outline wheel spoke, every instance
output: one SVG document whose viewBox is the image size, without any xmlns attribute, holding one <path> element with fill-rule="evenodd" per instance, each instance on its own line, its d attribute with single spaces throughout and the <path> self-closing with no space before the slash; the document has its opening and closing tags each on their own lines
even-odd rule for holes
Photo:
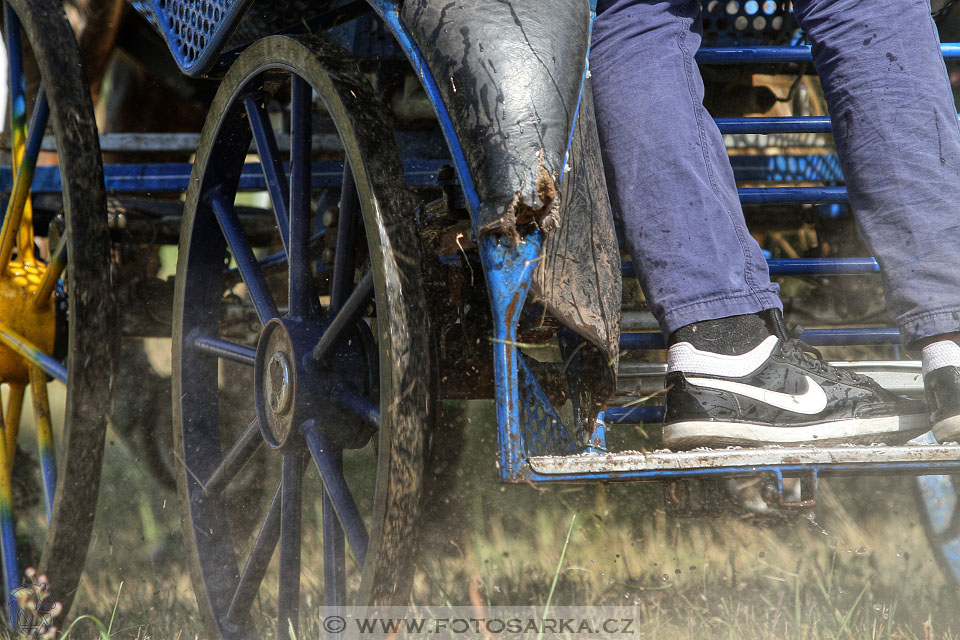
<svg viewBox="0 0 960 640">
<path fill-rule="evenodd" d="M 280 536 L 281 524 L 282 481 L 277 488 L 262 525 L 257 535 L 253 548 L 241 574 L 237 588 L 231 600 L 226 617 L 228 621 L 236 621 L 248 613 L 271 559 Z"/>
<path fill-rule="evenodd" d="M 0 233 L 0 269 L 5 269 L 10 260 L 14 246 L 19 236 L 21 227 L 29 227 L 29 246 L 24 247 L 25 241 L 22 237 L 19 243 L 25 254 L 20 256 L 21 260 L 32 261 L 32 214 L 29 204 L 30 189 L 43 136 L 49 116 L 49 107 L 45 92 L 41 89 L 37 97 L 23 151 L 19 152 L 15 143 L 12 157 L 21 157 L 15 168 L 15 178 Z"/>
<path fill-rule="evenodd" d="M 44 307 L 48 303 L 61 276 L 67 264 L 67 234 L 62 235 L 56 248 L 51 255 L 47 265 L 41 282 L 38 288 L 34 301 L 35 307 Z"/>
<path fill-rule="evenodd" d="M 244 103 L 249 123 L 257 149 L 267 188 L 275 214 L 285 251 L 289 251 L 287 232 L 289 227 L 288 214 L 288 184 L 274 132 L 261 95 L 245 98 Z"/>
<path fill-rule="evenodd" d="M 12 593 L 19 585 L 20 576 L 16 548 L 15 525 L 12 508 L 11 480 L 8 474 L 0 474 L 0 546 L 2 546 L 2 559 L 3 569 L 6 585 L 6 594 Z M 16 602 L 10 602 L 8 598 L 8 615 L 13 616 L 7 619 L 15 620 L 17 611 Z M 1 462 L 3 467 L 7 467 L 6 455 L 4 451 Z"/>
<path fill-rule="evenodd" d="M 46 513 L 48 524 L 51 518 L 57 482 L 57 468 L 45 374 L 38 367 L 30 367 L 30 381 L 32 392 L 37 435 L 38 449 L 43 480 Z M 8 436 L 8 455 L 11 465 L 15 459 L 16 447 L 15 438 L 12 447 Z"/>
<path fill-rule="evenodd" d="M 343 610 L 346 604 L 345 545 L 344 531 L 337 517 L 334 506 L 328 493 L 324 491 L 322 498 L 323 551 L 324 555 L 324 617 L 337 616 L 343 617 Z M 337 456 L 336 465 L 342 471 L 342 456 Z"/>
<path fill-rule="evenodd" d="M 325 492 L 329 495 L 334 509 L 345 533 L 358 564 L 362 569 L 365 563 L 368 540 L 368 535 L 361 516 L 343 475 L 337 464 L 339 453 L 331 448 L 312 419 L 303 424 L 303 433 L 314 461 L 320 473 Z"/>
<path fill-rule="evenodd" d="M 303 457 L 298 452 L 283 457 L 282 469 L 281 534 L 280 564 L 278 598 L 278 637 L 282 639 L 289 638 L 291 628 L 296 635 L 298 629 L 300 586 L 301 540 L 302 475 Z"/>
<path fill-rule="evenodd" d="M 262 271 L 278 268 L 287 264 L 287 257 L 285 251 L 281 251 L 263 257 L 257 261 L 257 264 Z M 309 247 L 311 252 L 311 257 L 320 253 L 316 250 L 320 247 L 320 242 L 325 236 L 325 230 L 321 230 L 313 235 L 310 239 Z M 224 272 L 224 277 L 236 277 L 239 273 L 238 269 L 232 268 Z"/>
<path fill-rule="evenodd" d="M 252 366 L 255 364 L 256 356 L 256 349 L 249 346 L 218 338 L 198 334 L 193 337 L 192 343 L 194 347 L 201 351 L 212 354 L 218 357 L 244 364 Z"/>
<path fill-rule="evenodd" d="M 59 361 L 44 353 L 22 336 L 1 324 L 0 325 L 0 342 L 14 351 L 29 362 L 39 367 L 55 378 L 63 382 L 67 382 L 67 369 Z"/>
<path fill-rule="evenodd" d="M 336 315 L 314 348 L 312 355 L 317 362 L 323 360 L 332 347 L 342 340 L 344 332 L 352 329 L 360 318 L 373 293 L 373 278 L 372 271 L 368 271 L 363 276 L 357 286 L 339 309 Z"/>
<path fill-rule="evenodd" d="M 260 432 L 258 419 L 254 419 L 226 454 L 221 462 L 203 486 L 207 495 L 212 496 L 219 495 L 253 455 L 257 452 L 263 443 L 263 439 Z"/>
<path fill-rule="evenodd" d="M 349 410 L 378 430 L 380 426 L 380 412 L 379 405 L 366 396 L 355 391 L 342 383 L 334 386 L 329 397 L 341 406 Z"/>
<path fill-rule="evenodd" d="M 245 236 L 234 207 L 228 203 L 217 188 L 206 194 L 235 260 L 262 323 L 266 324 L 269 320 L 279 316 L 276 305 L 260 270 L 250 245 Z"/>
<path fill-rule="evenodd" d="M 289 312 L 292 317 L 303 317 L 311 311 L 310 267 L 309 262 L 311 171 L 310 159 L 312 136 L 312 90 L 309 84 L 297 75 L 291 77 L 291 160 L 289 242 L 288 246 L 289 264 L 288 270 L 289 284 Z"/>
<path fill-rule="evenodd" d="M 27 130 L 26 117 L 26 98 L 25 77 L 23 71 L 23 60 L 20 22 L 11 6 L 6 6 L 5 16 L 8 70 L 8 87 L 10 114 L 9 119 L 11 126 L 11 157 L 12 171 L 15 177 L 14 186 L 18 181 L 18 169 L 22 157 Z M 32 212 L 24 210 L 26 205 L 16 208 L 17 218 L 9 228 L 5 224 L 0 235 L 0 249 L 10 247 L 9 252 L 0 250 L 4 257 L 0 264 L 0 274 L 4 270 L 9 260 L 15 238 L 19 240 L 18 245 L 22 246 L 24 242 L 21 226 L 22 222 L 31 223 Z M 11 196 L 9 203 L 14 202 L 15 191 Z M 32 256 L 32 242 L 30 250 Z M 9 212 L 5 219 L 10 217 Z"/>
<path fill-rule="evenodd" d="M 16 548 L 15 529 L 12 507 L 11 474 L 6 471 L 12 468 L 12 459 L 7 455 L 6 446 L 0 446 L 0 551 L 2 551 L 2 563 L 6 589 L 6 594 L 10 594 L 19 584 L 19 571 Z M 16 603 L 8 601 L 8 615 L 16 615 Z M 17 619 L 13 617 L 9 619 Z"/>
<path fill-rule="evenodd" d="M 348 160 L 345 159 L 344 164 L 337 229 L 336 249 L 330 295 L 330 307 L 332 313 L 336 313 L 344 302 L 352 289 L 355 265 L 356 239 L 359 218 L 358 214 L 359 202 L 352 171 Z"/>
<path fill-rule="evenodd" d="M 13 462 L 18 435 L 20 421 L 25 393 L 25 385 L 21 384 L 10 384 L 9 388 L 8 401 L 5 413 L 4 424 L 5 435 L 4 442 L 5 450 L 12 453 L 8 453 L 8 462 L 10 462 L 10 468 L 5 470 L 8 474 L 12 474 L 13 466 Z"/>
</svg>

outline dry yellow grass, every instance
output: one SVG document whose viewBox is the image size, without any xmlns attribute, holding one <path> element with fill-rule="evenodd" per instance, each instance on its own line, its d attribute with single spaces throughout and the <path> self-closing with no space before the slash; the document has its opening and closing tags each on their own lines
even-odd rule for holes
<svg viewBox="0 0 960 640">
<path fill-rule="evenodd" d="M 556 574 L 552 605 L 627 605 L 635 609 L 639 638 L 960 638 L 959 591 L 946 579 L 925 537 L 910 477 L 845 479 L 821 482 L 820 505 L 810 512 L 763 523 L 733 511 L 717 517 L 669 517 L 663 509 L 661 484 L 653 483 L 538 488 L 499 485 L 494 465 L 495 433 L 488 403 L 473 403 L 468 440 L 445 492 L 424 518 L 426 553 L 421 554 L 412 597 L 416 603 L 438 605 L 544 605 Z M 118 442 L 108 445 L 95 536 L 73 615 L 90 614 L 108 621 L 123 581 L 113 631 L 116 638 L 203 638 L 180 537 L 176 496 L 161 489 Z M 320 600 L 320 538 L 307 536 L 303 554 L 314 569 L 303 577 L 302 637 L 318 637 L 316 614 Z M 264 589 L 257 607 L 257 618 L 269 637 L 275 595 Z M 82 621 L 72 635 L 76 638 L 98 637 L 94 625 Z M 559 575 L 557 569 L 573 513 L 578 514 Z M 304 519 L 317 517 L 308 507 Z"/>
</svg>

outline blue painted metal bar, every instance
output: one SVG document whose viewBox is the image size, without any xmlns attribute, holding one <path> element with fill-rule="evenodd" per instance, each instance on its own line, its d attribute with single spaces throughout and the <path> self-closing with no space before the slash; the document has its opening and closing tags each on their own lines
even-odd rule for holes
<svg viewBox="0 0 960 640">
<path fill-rule="evenodd" d="M 323 491 L 322 502 L 322 508 L 324 595 L 324 603 L 322 607 L 323 620 L 335 615 L 343 619 L 346 605 L 345 536 L 333 505 L 328 494 Z M 342 633 L 327 632 L 323 637 L 328 638 L 342 638 Z"/>
<path fill-rule="evenodd" d="M 715 120 L 721 132 L 725 134 L 753 133 L 762 134 L 789 133 L 832 133 L 831 121 L 829 116 L 795 116 L 791 117 L 732 117 L 716 118 Z"/>
<path fill-rule="evenodd" d="M 289 220 L 288 216 L 289 204 L 289 192 L 286 174 L 269 117 L 262 102 L 262 97 L 248 97 L 244 102 L 249 123 L 258 152 L 266 188 L 269 193 L 285 250 L 289 250 L 288 239 Z"/>
<path fill-rule="evenodd" d="M 861 258 L 832 258 L 810 259 L 772 259 L 767 261 L 771 275 L 778 276 L 801 275 L 854 275 L 879 273 L 879 265 L 873 257 L 863 257 Z"/>
<path fill-rule="evenodd" d="M 809 45 L 797 46 L 743 46 L 721 47 L 704 47 L 699 50 L 696 56 L 696 60 L 701 63 L 714 64 L 776 63 L 812 63 L 811 50 Z M 940 49 L 945 60 L 960 60 L 960 44 L 954 43 L 942 43 Z"/>
<path fill-rule="evenodd" d="M 260 529 L 257 534 L 253 548 L 245 564 L 230 603 L 226 617 L 228 621 L 238 621 L 249 614 L 250 608 L 257 593 L 280 537 L 281 521 L 282 481 L 277 488 Z"/>
<path fill-rule="evenodd" d="M 51 356 L 43 352 L 15 331 L 0 325 L 0 342 L 14 351 L 29 362 L 39 367 L 48 374 L 66 384 L 68 374 L 67 369 L 64 365 Z"/>
<path fill-rule="evenodd" d="M 289 241 L 287 246 L 289 257 L 288 284 L 289 315 L 294 318 L 306 317 L 313 306 L 311 293 L 309 254 L 310 222 L 310 162 L 312 127 L 312 89 L 306 81 L 294 74 L 291 78 L 291 159 Z"/>
<path fill-rule="evenodd" d="M 362 213 L 350 163 L 343 163 L 341 192 L 337 222 L 337 231 L 334 261 L 330 286 L 330 314 L 338 313 L 341 307 L 347 300 L 353 285 L 355 274 L 357 237 L 361 230 Z"/>
<path fill-rule="evenodd" d="M 334 506 L 328 493 L 324 490 L 322 498 L 322 528 L 324 559 L 324 594 L 323 617 L 338 616 L 343 618 L 347 601 L 347 593 L 345 563 L 345 533 L 336 514 Z M 337 638 L 342 637 L 342 633 L 327 633 L 325 638 Z M 342 470 L 342 454 L 336 461 L 338 468 Z"/>
<path fill-rule="evenodd" d="M 286 251 L 281 251 L 263 257 L 258 259 L 257 263 L 261 270 L 267 269 L 283 265 L 287 263 Z M 322 229 L 316 233 L 310 238 L 309 246 L 312 250 L 319 246 L 319 241 L 325 237 L 326 230 Z M 224 276 L 235 276 L 239 275 L 239 270 L 235 268 L 231 268 L 224 271 Z"/>
<path fill-rule="evenodd" d="M 748 205 L 759 204 L 785 204 L 808 203 L 847 203 L 847 190 L 843 187 L 774 187 L 772 188 L 741 188 L 737 190 L 742 204 Z"/>
<path fill-rule="evenodd" d="M 36 367 L 29 367 L 29 375 L 33 398 L 36 436 L 44 491 L 44 499 L 47 524 L 51 522 L 56 492 L 58 474 L 55 443 L 50 415 L 50 406 L 45 372 Z M 6 448 L 8 455 L 14 455 L 17 447 L 17 436 L 16 425 L 8 425 Z M 22 403 L 23 392 L 21 386 L 20 393 L 20 400 Z M 11 468 L 15 461 L 9 460 Z"/>
<path fill-rule="evenodd" d="M 183 192 L 188 188 L 192 164 L 115 164 L 104 166 L 106 189 L 113 193 L 138 193 Z M 745 204 L 814 202 L 847 202 L 846 191 L 839 187 L 782 187 L 762 189 L 739 189 L 741 197 Z M 405 171 L 407 185 L 413 187 L 442 185 L 450 182 L 438 178 L 439 168 L 448 162 L 441 160 L 408 160 L 404 164 L 413 168 Z M 314 188 L 339 188 L 342 184 L 342 162 L 314 162 L 311 169 L 311 183 Z M 36 167 L 31 188 L 33 193 L 61 193 L 62 186 L 58 167 Z M 738 175 L 739 179 L 765 179 L 779 171 L 790 174 L 789 168 L 779 169 L 766 158 L 733 156 L 732 163 L 746 166 L 755 173 L 762 169 L 765 175 L 743 174 L 743 167 Z M 267 186 L 259 164 L 246 164 L 243 169 L 238 185 L 239 190 L 265 190 Z M 13 185 L 10 167 L 0 167 L 0 191 L 9 191 Z M 800 171 L 814 172 L 818 167 L 795 159 Z M 818 171 L 817 178 L 822 179 L 823 171 Z M 833 156 L 824 155 L 824 163 Z M 758 169 L 758 163 L 765 165 Z"/>
<path fill-rule="evenodd" d="M 9 481 L 5 480 L 2 493 L 0 497 L 0 545 L 2 545 L 2 563 L 7 597 L 8 615 L 8 620 L 17 620 L 17 602 L 9 600 L 9 594 L 20 586 L 20 576 L 16 545 L 15 523 L 12 505 L 12 493 Z"/>
<path fill-rule="evenodd" d="M 858 257 L 856 258 L 831 258 L 773 259 L 767 260 L 768 267 L 772 276 L 823 275 L 858 275 L 879 273 L 879 266 L 873 257 Z M 621 272 L 624 277 L 635 277 L 634 263 L 625 260 L 621 265 Z"/>
<path fill-rule="evenodd" d="M 259 427 L 258 419 L 254 419 L 237 441 L 233 444 L 224 456 L 221 462 L 202 486 L 206 495 L 213 496 L 219 495 L 264 442 Z"/>
<path fill-rule="evenodd" d="M 105 184 L 107 191 L 112 193 L 159 192 L 184 192 L 189 186 L 192 165 L 185 163 L 169 163 L 165 164 L 104 164 Z M 448 184 L 453 181 L 438 179 L 440 167 L 451 164 L 449 160 L 404 159 L 403 164 L 408 186 L 430 186 Z M 314 188 L 340 188 L 342 180 L 342 163 L 334 161 L 311 163 L 311 183 Z M 58 167 L 42 166 L 36 168 L 31 189 L 33 193 L 62 193 L 62 185 Z M 238 185 L 239 190 L 265 190 L 267 186 L 260 163 L 248 163 L 243 167 Z M 10 166 L 0 167 L 0 192 L 10 192 L 13 180 Z"/>
<path fill-rule="evenodd" d="M 519 407 L 519 384 L 517 334 L 517 325 L 523 304 L 533 280 L 534 266 L 539 255 L 542 241 L 539 234 L 531 236 L 516 246 L 509 243 L 500 243 L 490 233 L 480 238 L 480 254 L 489 284 L 488 290 L 493 318 L 493 346 L 499 453 L 499 469 L 502 481 L 511 481 L 521 472 L 524 442 Z"/>
<path fill-rule="evenodd" d="M 357 392 L 342 383 L 338 383 L 331 389 L 330 397 L 333 401 L 352 412 L 372 426 L 379 429 L 380 425 L 380 409 L 379 404 L 367 396 Z"/>
<path fill-rule="evenodd" d="M 206 195 L 236 262 L 261 321 L 264 325 L 271 319 L 279 317 L 278 310 L 257 263 L 251 247 L 247 240 L 234 208 L 224 198 L 219 189 L 213 189 Z"/>
<path fill-rule="evenodd" d="M 365 526 L 342 472 L 337 463 L 339 452 L 330 447 L 320 430 L 311 418 L 302 427 L 303 434 L 314 461 L 320 473 L 325 491 L 329 496 L 359 566 L 364 567 L 369 539 Z"/>
<path fill-rule="evenodd" d="M 282 640 L 289 640 L 291 633 L 298 635 L 299 625 L 301 562 L 302 486 L 303 457 L 299 450 L 283 456 L 282 464 L 280 562 L 279 569 L 277 612 L 277 637 Z"/>
<path fill-rule="evenodd" d="M 838 328 L 805 330 L 800 338 L 809 344 L 820 346 L 875 345 L 891 345 L 900 344 L 900 335 L 898 329 L 886 327 L 876 328 Z M 664 349 L 665 345 L 661 333 L 646 332 L 642 333 L 621 333 L 620 344 L 620 350 L 637 350 Z"/>
<path fill-rule="evenodd" d="M 25 117 L 26 108 L 25 89 L 25 80 L 23 72 L 23 58 L 21 36 L 21 24 L 18 16 L 10 5 L 5 5 L 4 18 L 4 38 L 6 45 L 6 51 L 8 71 L 7 81 L 10 93 L 9 98 L 13 113 Z"/>
<path fill-rule="evenodd" d="M 901 345 L 899 330 L 893 327 L 878 327 L 876 328 L 847 328 L 813 329 L 804 331 L 801 337 L 806 343 L 818 346 L 881 345 Z"/>
<path fill-rule="evenodd" d="M 780 133 L 832 133 L 830 116 L 806 116 L 804 117 L 731 117 L 717 118 L 714 120 L 723 134 L 751 133 L 765 134 Z"/>
<path fill-rule="evenodd" d="M 637 424 L 643 422 L 662 422 L 665 409 L 663 406 L 652 406 L 639 405 L 627 407 L 608 407 L 604 412 L 604 421 L 606 425 L 619 424 Z"/>
<path fill-rule="evenodd" d="M 192 341 L 193 346 L 204 352 L 209 353 L 221 358 L 252 366 L 255 364 L 256 352 L 255 348 L 219 338 L 201 335 L 194 335 Z"/>
<path fill-rule="evenodd" d="M 326 329 L 312 352 L 313 359 L 317 361 L 323 360 L 333 347 L 341 341 L 344 332 L 354 327 L 372 296 L 374 292 L 372 271 L 367 271 L 348 298 L 342 304 L 331 322 Z"/>
<path fill-rule="evenodd" d="M 15 175 L 11 173 L 12 180 L 10 194 L 0 230 L 0 267 L 5 268 L 9 261 L 18 236 L 36 172 L 36 162 L 40 151 L 44 131 L 48 123 L 50 112 L 46 94 L 41 85 L 27 131 L 22 155 Z"/>
</svg>

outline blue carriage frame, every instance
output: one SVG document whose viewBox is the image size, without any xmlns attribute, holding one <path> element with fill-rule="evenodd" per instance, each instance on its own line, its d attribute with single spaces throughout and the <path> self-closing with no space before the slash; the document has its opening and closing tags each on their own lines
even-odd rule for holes
<svg viewBox="0 0 960 640">
<path fill-rule="evenodd" d="M 660 479 L 767 472 L 776 477 L 786 468 L 779 465 L 734 466 L 705 469 L 545 474 L 531 466 L 529 444 L 544 429 L 553 429 L 554 437 L 544 439 L 547 454 L 605 453 L 605 423 L 615 424 L 660 421 L 663 409 L 659 406 L 610 407 L 599 415 L 593 435 L 586 446 L 577 445 L 575 435 L 565 426 L 527 366 L 517 342 L 517 323 L 532 282 L 530 264 L 538 258 L 544 242 L 542 231 L 533 231 L 517 244 L 501 241 L 493 234 L 481 234 L 475 223 L 481 202 L 468 161 L 439 88 L 423 54 L 401 18 L 397 1 L 391 0 L 367 0 L 370 7 L 382 21 L 412 66 L 435 112 L 477 238 L 493 316 L 493 348 L 499 448 L 498 469 L 503 482 L 561 482 Z M 186 75 L 197 75 L 214 64 L 230 32 L 222 27 L 238 20 L 249 3 L 226 0 L 208 0 L 205 4 L 221 6 L 223 18 L 202 47 L 183 45 L 163 14 L 178 4 L 174 2 L 154 2 L 154 9 L 174 57 Z M 108 191 L 185 191 L 190 176 L 190 164 L 106 165 L 105 176 Z M 703 47 L 697 54 L 698 62 L 718 65 L 741 64 L 812 63 L 810 45 L 783 46 L 731 46 Z M 795 117 L 716 118 L 721 133 L 829 133 L 829 116 Z M 739 193 L 743 204 L 847 203 L 846 189 L 838 186 L 740 188 Z M 879 267 L 873 258 L 769 260 L 770 275 L 847 275 L 877 273 Z M 960 470 L 960 459 L 932 461 L 860 462 L 843 465 L 805 464 L 790 466 L 789 472 L 865 473 L 893 471 L 926 474 Z M 900 332 L 892 327 L 818 329 L 805 331 L 802 339 L 813 345 L 898 345 Z M 405 173 L 410 186 L 440 185 L 440 162 L 405 158 Z M 620 338 L 620 350 L 663 349 L 660 333 L 624 333 Z M 38 167 L 34 180 L 34 192 L 60 191 L 57 168 Z M 314 163 L 313 184 L 335 186 L 340 182 L 340 168 Z M 745 170 L 772 177 L 782 168 L 775 158 L 746 159 Z M 796 162 L 821 165 L 808 169 L 821 174 L 840 175 L 834 156 L 809 156 Z M 241 179 L 241 189 L 267 188 L 261 172 L 252 167 Z M 941 49 L 945 60 L 960 61 L 960 43 L 943 43 Z M 13 178 L 6 167 L 0 173 L 0 188 L 9 189 Z M 622 275 L 631 275 L 634 267 L 628 261 L 622 264 Z M 581 80 L 581 96 L 590 67 L 586 63 Z M 584 0 L 590 2 L 591 28 L 597 0 Z M 571 127 L 567 148 L 569 154 L 574 132 Z"/>
</svg>

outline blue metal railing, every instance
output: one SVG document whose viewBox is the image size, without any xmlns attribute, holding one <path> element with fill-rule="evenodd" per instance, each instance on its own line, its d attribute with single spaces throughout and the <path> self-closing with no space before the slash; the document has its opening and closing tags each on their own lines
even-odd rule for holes
<svg viewBox="0 0 960 640">
<path fill-rule="evenodd" d="M 767 261 L 771 276 L 823 275 L 858 275 L 879 273 L 879 266 L 873 257 L 857 257 L 855 258 L 815 258 L 793 259 L 772 259 Z M 624 261 L 621 265 L 621 272 L 624 277 L 632 277 L 636 275 L 632 262 Z"/>
<path fill-rule="evenodd" d="M 700 49 L 696 56 L 696 60 L 701 63 L 712 64 L 784 63 L 812 63 L 811 48 L 808 44 L 796 46 L 742 46 L 720 47 L 705 47 Z M 945 60 L 960 60 L 960 43 L 942 43 L 941 51 Z"/>
</svg>

